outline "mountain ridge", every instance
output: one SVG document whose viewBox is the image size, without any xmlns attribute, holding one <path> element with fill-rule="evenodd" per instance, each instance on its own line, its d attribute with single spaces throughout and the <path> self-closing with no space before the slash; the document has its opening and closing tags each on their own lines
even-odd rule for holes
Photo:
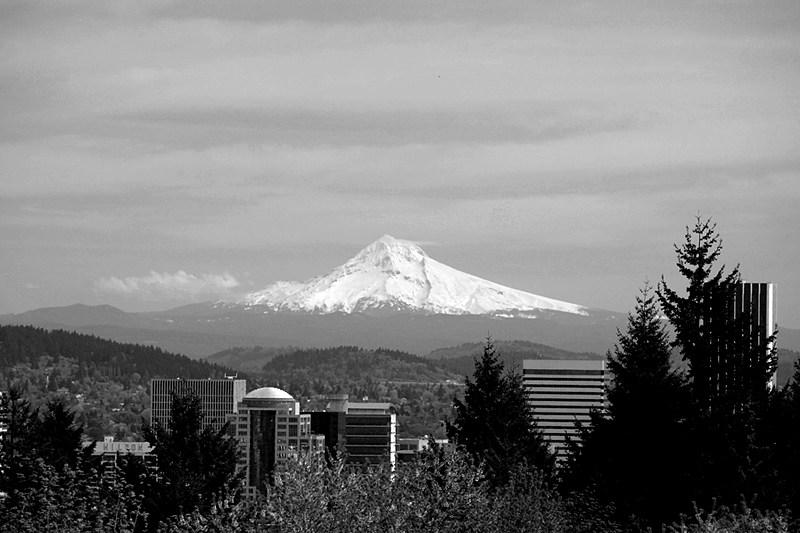
<svg viewBox="0 0 800 533">
<path fill-rule="evenodd" d="M 457 270 L 431 258 L 417 244 L 385 235 L 360 251 L 351 259 L 324 275 L 314 277 L 304 282 L 292 281 L 278 281 L 260 290 L 248 294 L 236 303 L 245 306 L 263 306 L 269 310 L 326 314 L 334 312 L 387 313 L 392 312 L 459 315 L 474 314 L 511 313 L 520 316 L 529 315 L 532 319 L 538 311 L 558 311 L 584 315 L 589 313 L 586 307 L 538 295 L 504 286 Z"/>
</svg>

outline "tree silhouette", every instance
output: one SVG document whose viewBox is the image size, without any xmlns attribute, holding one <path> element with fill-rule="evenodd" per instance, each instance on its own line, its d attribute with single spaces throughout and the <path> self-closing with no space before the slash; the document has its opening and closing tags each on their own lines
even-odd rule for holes
<svg viewBox="0 0 800 533">
<path fill-rule="evenodd" d="M 481 359 L 476 359 L 473 379 L 467 378 L 463 402 L 454 398 L 455 417 L 452 423 L 446 422 L 448 437 L 465 448 L 477 461 L 484 463 L 488 474 L 495 485 L 502 485 L 508 482 L 512 472 L 522 464 L 537 468 L 548 478 L 553 475 L 555 460 L 536 424 L 527 402 L 521 374 L 506 371 L 495 350 L 491 338 L 488 338 Z"/>
<path fill-rule="evenodd" d="M 683 479 L 685 419 L 688 415 L 688 398 L 683 374 L 672 368 L 670 342 L 650 285 L 646 282 L 638 297 L 634 313 L 629 314 L 626 332 L 617 331 L 618 340 L 613 352 L 607 352 L 608 366 L 613 378 L 608 389 L 608 410 L 604 413 L 594 411 L 591 416 L 591 424 L 580 426 L 581 442 L 572 442 L 562 484 L 565 492 L 588 492 L 588 496 L 616 509 L 617 520 L 624 521 L 635 515 L 639 525 L 658 530 L 662 524 L 677 520 L 680 512 L 692 511 L 682 494 L 673 490 Z"/>
<path fill-rule="evenodd" d="M 210 425 L 203 426 L 203 412 L 200 398 L 190 390 L 183 394 L 172 393 L 171 423 L 166 427 L 158 420 L 143 425 L 144 438 L 153 446 L 158 464 L 158 476 L 131 465 L 136 475 L 127 474 L 126 479 L 131 482 L 145 499 L 145 505 L 150 516 L 149 523 L 153 530 L 163 521 L 169 517 L 198 510 L 208 511 L 217 497 L 237 496 L 241 482 L 235 471 L 238 455 L 235 439 L 227 435 L 228 425 L 216 432 Z"/>
</svg>

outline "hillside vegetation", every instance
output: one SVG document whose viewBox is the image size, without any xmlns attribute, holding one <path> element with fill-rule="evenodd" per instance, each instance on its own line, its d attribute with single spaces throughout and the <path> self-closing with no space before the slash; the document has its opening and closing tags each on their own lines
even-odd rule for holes
<svg viewBox="0 0 800 533">
<path fill-rule="evenodd" d="M 63 397 L 76 412 L 78 422 L 89 439 L 100 439 L 109 434 L 118 439 L 136 440 L 140 438 L 141 418 L 149 418 L 150 379 L 181 377 L 193 379 L 217 378 L 234 372 L 230 368 L 166 352 L 156 347 L 131 344 L 123 344 L 93 336 L 60 330 L 51 331 L 30 326 L 0 326 L 0 390 L 6 390 L 13 384 L 20 386 L 33 404 L 38 405 L 53 397 Z"/>
</svg>

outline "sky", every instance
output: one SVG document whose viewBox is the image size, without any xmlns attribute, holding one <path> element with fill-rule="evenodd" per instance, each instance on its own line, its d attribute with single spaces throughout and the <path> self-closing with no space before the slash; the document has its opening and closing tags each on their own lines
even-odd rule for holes
<svg viewBox="0 0 800 533">
<path fill-rule="evenodd" d="M 778 325 L 800 328 L 800 2 L 795 0 L 617 1 L 296 1 L 4 0 L 0 12 L 0 314 L 75 303 L 110 304 L 127 311 L 161 310 L 192 302 L 235 298 L 279 280 L 303 280 L 326 273 L 384 234 L 417 242 L 430 256 L 454 268 L 514 288 L 586 306 L 627 312 L 646 279 L 681 289 L 674 248 L 697 216 L 713 220 L 722 239 L 725 270 L 738 264 L 745 280 L 777 283 Z"/>
</svg>

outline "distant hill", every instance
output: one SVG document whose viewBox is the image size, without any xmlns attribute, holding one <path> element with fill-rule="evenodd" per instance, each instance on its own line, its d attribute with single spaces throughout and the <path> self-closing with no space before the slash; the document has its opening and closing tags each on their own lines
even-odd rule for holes
<svg viewBox="0 0 800 533">
<path fill-rule="evenodd" d="M 614 343 L 616 328 L 624 325 L 625 315 L 597 310 L 586 316 L 557 311 L 543 311 L 535 317 L 503 316 L 496 315 L 396 314 L 385 316 L 373 316 L 362 313 L 299 314 L 274 312 L 263 306 L 244 307 L 212 302 L 206 302 L 159 312 L 143 313 L 126 313 L 115 308 L 76 306 L 40 309 L 23 313 L 0 316 L 0 324 L 31 325 L 53 329 L 68 329 L 128 343 L 153 344 L 167 351 L 181 353 L 194 358 L 201 358 L 235 346 L 260 346 L 267 347 L 296 346 L 307 349 L 344 345 L 356 345 L 371 349 L 386 347 L 424 356 L 436 349 L 452 346 L 467 341 L 480 342 L 487 332 L 498 338 L 527 340 L 573 351 L 603 353 Z"/>
<path fill-rule="evenodd" d="M 280 355 L 298 352 L 302 352 L 302 349 L 297 347 L 277 347 L 279 348 L 256 346 L 236 346 L 213 354 L 204 359 L 209 363 L 223 365 L 241 371 L 253 373 L 262 373 L 265 365 L 274 358 Z"/>
<path fill-rule="evenodd" d="M 157 347 L 134 344 L 124 344 L 94 336 L 61 330 L 49 330 L 28 326 L 0 326 L 0 368 L 10 368 L 18 364 L 38 365 L 41 357 L 50 357 L 54 359 L 69 358 L 77 364 L 90 366 L 105 375 L 112 376 L 130 375 L 135 372 L 153 377 L 177 377 L 205 379 L 211 377 L 221 377 L 231 369 L 215 364 L 190 359 L 186 356 L 169 353 Z"/>
<path fill-rule="evenodd" d="M 786 385 L 789 380 L 794 376 L 794 366 L 797 360 L 800 359 L 800 352 L 791 350 L 787 350 L 778 348 L 778 370 L 777 368 L 778 377 L 777 382 L 779 389 Z"/>
<path fill-rule="evenodd" d="M 605 359 L 605 356 L 592 352 L 574 352 L 527 341 L 511 341 L 493 340 L 495 348 L 500 358 L 508 369 L 521 369 L 523 359 L 557 359 L 572 360 L 587 359 L 592 360 Z M 428 358 L 436 361 L 441 365 L 463 376 L 471 376 L 474 370 L 474 360 L 480 357 L 483 352 L 485 343 L 464 343 L 454 347 L 435 350 L 429 354 Z"/>
</svg>

